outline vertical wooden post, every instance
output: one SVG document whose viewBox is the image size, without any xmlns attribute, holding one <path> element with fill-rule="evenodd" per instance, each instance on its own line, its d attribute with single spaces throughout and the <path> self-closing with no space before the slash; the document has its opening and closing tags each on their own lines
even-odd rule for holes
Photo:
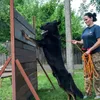
<svg viewBox="0 0 100 100">
<path fill-rule="evenodd" d="M 14 27 L 14 0 L 10 0 L 10 26 L 11 40 L 11 55 L 12 61 L 11 59 L 12 67 L 12 93 L 13 91 L 12 96 L 12 100 L 16 100 L 16 87 L 15 74 L 15 37 L 14 30 L 15 32 Z"/>
<path fill-rule="evenodd" d="M 37 17 L 33 16 L 33 28 L 36 29 L 36 18 Z"/>
</svg>

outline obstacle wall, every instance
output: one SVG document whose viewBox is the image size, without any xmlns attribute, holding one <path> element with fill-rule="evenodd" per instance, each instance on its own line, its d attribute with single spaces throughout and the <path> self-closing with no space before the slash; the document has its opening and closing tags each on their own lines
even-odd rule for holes
<svg viewBox="0 0 100 100">
<path fill-rule="evenodd" d="M 26 34 L 32 36 L 30 37 L 35 38 L 35 32 L 31 25 L 29 25 L 27 21 L 15 10 L 14 11 L 14 15 L 15 31 L 15 59 L 18 59 L 20 62 L 23 68 L 31 82 L 34 88 L 37 90 L 37 71 L 36 56 L 36 45 L 25 39 L 25 37 L 23 36 L 21 31 L 23 30 Z M 16 96 L 17 100 L 28 100 L 28 99 L 31 95 L 31 93 L 19 70 L 17 66 L 16 68 L 16 73 L 15 71 L 16 75 L 15 74 L 16 78 Z"/>
</svg>

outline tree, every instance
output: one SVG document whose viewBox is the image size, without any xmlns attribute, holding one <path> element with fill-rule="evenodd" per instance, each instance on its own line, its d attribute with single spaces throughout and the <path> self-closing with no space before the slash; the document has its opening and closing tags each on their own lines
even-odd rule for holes
<svg viewBox="0 0 100 100">
<path fill-rule="evenodd" d="M 9 0 L 5 1 L 6 0 L 1 0 L 0 3 L 0 42 L 5 42 L 5 41 L 10 39 L 10 29 L 9 24 L 10 26 L 9 19 Z"/>
<path fill-rule="evenodd" d="M 100 0 L 91 0 L 91 4 L 95 6 L 97 11 L 100 12 Z"/>
<path fill-rule="evenodd" d="M 59 29 L 61 37 L 62 43 L 62 47 L 64 48 L 66 47 L 65 40 L 65 20 L 64 7 L 64 3 L 59 0 L 48 0 L 48 1 L 44 3 L 45 0 L 41 1 L 43 0 L 14 0 L 15 6 L 15 7 L 20 14 L 32 25 L 33 22 L 32 21 L 33 16 L 36 16 L 36 31 L 37 39 L 40 39 L 41 37 L 40 32 L 41 34 L 41 31 L 39 27 L 42 26 L 40 25 L 46 22 L 51 21 L 56 19 L 57 20 L 61 20 L 61 26 L 60 24 Z M 0 41 L 5 42 L 6 40 L 10 40 L 10 25 L 9 18 L 10 20 L 9 15 L 9 0 L 0 0 L 0 13 L 1 11 L 0 16 Z M 72 30 L 73 38 L 79 37 L 80 33 L 81 33 L 80 31 L 82 30 L 82 26 L 80 24 L 80 19 L 77 15 L 76 16 L 74 12 L 71 12 L 72 26 Z M 76 21 L 77 19 L 77 23 L 75 23 Z M 78 32 L 78 37 L 77 35 Z M 42 5 L 41 3 L 42 1 Z"/>
<path fill-rule="evenodd" d="M 80 15 L 82 19 L 84 15 L 84 13 L 88 12 L 88 10 L 91 4 L 89 3 L 87 4 L 86 0 L 83 0 L 83 1 L 80 5 L 78 13 L 79 13 L 79 17 Z"/>
<path fill-rule="evenodd" d="M 83 29 L 83 27 L 81 21 L 81 17 L 80 16 L 76 16 L 74 11 L 72 11 L 71 14 L 71 24 L 72 28 L 71 26 L 72 30 L 72 38 L 78 40 L 82 39 L 81 38 L 81 36 Z"/>
<path fill-rule="evenodd" d="M 65 0 L 65 20 L 66 34 L 66 52 L 67 60 L 66 58 L 67 62 L 67 67 L 69 72 L 73 74 L 73 53 L 72 46 L 71 42 L 67 42 L 72 40 L 71 27 L 71 11 L 70 4 L 70 0 Z"/>
<path fill-rule="evenodd" d="M 3 53 L 7 55 L 8 55 L 8 51 L 6 47 L 4 45 L 0 44 L 0 54 Z"/>
</svg>

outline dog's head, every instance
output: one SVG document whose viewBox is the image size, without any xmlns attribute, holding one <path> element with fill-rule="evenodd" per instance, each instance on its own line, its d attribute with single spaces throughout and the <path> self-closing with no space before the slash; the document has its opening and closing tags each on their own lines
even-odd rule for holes
<svg viewBox="0 0 100 100">
<path fill-rule="evenodd" d="M 59 20 L 59 22 L 56 20 L 52 21 L 54 22 L 48 22 L 40 27 L 40 29 L 46 31 L 43 33 L 47 33 L 49 36 L 51 34 L 58 35 L 58 26 L 61 22 Z"/>
</svg>

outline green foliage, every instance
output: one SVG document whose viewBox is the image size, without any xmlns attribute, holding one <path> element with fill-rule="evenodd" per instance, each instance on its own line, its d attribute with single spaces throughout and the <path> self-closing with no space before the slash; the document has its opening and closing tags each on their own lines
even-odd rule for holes
<svg viewBox="0 0 100 100">
<path fill-rule="evenodd" d="M 40 29 L 41 24 L 45 23 L 46 22 L 51 21 L 57 18 L 52 17 L 54 18 L 51 18 L 53 15 L 56 9 L 58 4 L 57 4 L 56 0 L 52 1 L 54 0 L 50 0 L 50 1 L 40 6 L 38 11 L 38 15 L 36 16 L 37 20 L 36 21 L 37 35 L 37 39 L 41 38 L 40 37 L 41 30 Z"/>
<path fill-rule="evenodd" d="M 64 44 L 66 44 L 65 41 L 65 20 L 64 9 L 64 5 L 61 3 L 56 3 L 58 2 L 54 3 L 54 1 L 52 4 L 52 0 L 49 2 L 48 2 L 42 6 L 40 8 L 39 13 L 38 11 L 39 15 L 38 17 L 37 15 L 37 23 L 38 35 L 40 33 L 39 28 L 41 24 L 49 21 L 56 20 L 60 20 L 61 22 L 61 24 L 59 26 L 60 35 L 61 35 L 62 46 L 64 49 L 66 45 Z M 81 18 L 79 16 L 75 15 L 75 13 L 73 10 L 72 14 L 72 18 L 71 16 L 72 22 L 72 31 L 73 39 L 80 39 L 81 36 L 80 36 L 82 32 L 83 28 L 81 24 Z"/>
<path fill-rule="evenodd" d="M 80 5 L 79 10 L 80 16 L 83 17 L 84 13 L 88 11 L 88 9 L 91 5 L 95 7 L 96 7 L 96 11 L 99 12 L 100 12 L 100 0 L 90 0 L 89 4 L 88 2 L 87 4 L 86 0 L 84 0 Z M 92 8 L 91 11 L 89 12 L 92 12 Z"/>
<path fill-rule="evenodd" d="M 0 53 L 4 53 L 4 54 L 8 55 L 8 51 L 1 43 L 0 46 Z"/>
<path fill-rule="evenodd" d="M 91 4 L 95 5 L 96 7 L 96 9 L 99 13 L 100 11 L 100 0 L 91 0 Z"/>
<path fill-rule="evenodd" d="M 71 22 L 72 26 L 72 38 L 78 40 L 80 40 L 83 29 L 82 25 L 81 24 L 81 17 L 75 15 L 75 12 L 72 12 L 71 17 L 72 15 L 71 20 L 72 24 Z"/>
<path fill-rule="evenodd" d="M 59 26 L 60 36 L 61 34 L 62 47 L 65 48 L 65 21 L 64 8 L 64 4 L 59 1 L 61 0 L 48 0 L 48 1 L 44 3 L 45 0 L 44 1 L 40 0 L 15 0 L 14 3 L 15 3 L 15 7 L 20 14 L 32 25 L 33 23 L 32 19 L 34 15 L 36 18 L 36 37 L 37 39 L 41 39 L 41 34 L 40 34 L 41 32 L 40 27 L 43 23 L 54 20 L 60 20 L 61 22 L 61 24 Z M 9 14 L 9 0 L 7 0 L 7 3 L 5 0 L 1 0 L 0 3 L 0 9 L 1 7 L 0 12 L 1 12 L 0 17 L 0 41 L 5 41 L 10 39 L 10 31 Z M 80 22 L 81 22 L 81 20 L 79 16 L 75 15 L 75 13 L 76 12 L 72 11 L 72 17 L 71 15 L 72 23 L 72 31 L 73 39 L 76 39 L 77 36 L 78 40 L 83 29 Z"/>
<path fill-rule="evenodd" d="M 84 13 L 88 12 L 89 6 L 90 8 L 90 3 L 87 4 L 86 2 L 82 2 L 80 5 L 78 13 L 80 14 L 81 18 L 83 18 L 84 14 Z"/>
<path fill-rule="evenodd" d="M 9 19 L 9 0 L 5 1 L 7 0 L 0 0 L 0 42 L 5 42 L 5 41 L 10 39 L 10 29 L 9 24 L 10 26 Z"/>
</svg>

